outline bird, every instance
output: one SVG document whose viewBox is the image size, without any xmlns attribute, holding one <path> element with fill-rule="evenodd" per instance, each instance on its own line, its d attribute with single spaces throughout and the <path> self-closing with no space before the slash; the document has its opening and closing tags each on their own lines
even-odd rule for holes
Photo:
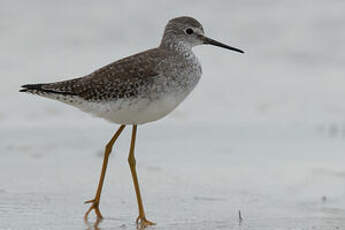
<svg viewBox="0 0 345 230">
<path fill-rule="evenodd" d="M 163 35 L 159 46 L 115 61 L 85 76 L 51 83 L 31 84 L 23 85 L 20 91 L 59 101 L 78 108 L 83 111 L 104 119 L 116 124 L 120 125 L 110 141 L 106 144 L 100 177 L 94 198 L 85 202 L 90 205 L 84 216 L 86 222 L 90 212 L 94 211 L 97 219 L 104 218 L 99 208 L 102 190 L 109 158 L 114 144 L 126 126 L 132 126 L 131 140 L 128 161 L 136 194 L 139 215 L 136 220 L 137 226 L 145 227 L 156 224 L 146 218 L 136 170 L 135 147 L 137 128 L 140 125 L 158 120 L 164 117 L 174 110 L 190 93 L 198 83 L 202 74 L 201 64 L 191 48 L 201 45 L 213 45 L 244 54 L 243 50 L 224 44 L 206 36 L 202 25 L 195 18 L 188 16 L 180 16 L 169 20 L 165 27 Z"/>
</svg>

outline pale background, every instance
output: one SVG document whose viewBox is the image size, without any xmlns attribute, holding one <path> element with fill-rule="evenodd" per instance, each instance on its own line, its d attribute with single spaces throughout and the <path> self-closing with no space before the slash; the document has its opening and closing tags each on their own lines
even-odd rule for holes
<svg viewBox="0 0 345 230">
<path fill-rule="evenodd" d="M 340 0 L 324 1 L 149 1 L 0 1 L 0 229 L 93 229 L 83 223 L 82 216 L 88 207 L 83 201 L 93 198 L 99 176 L 104 145 L 111 137 L 117 126 L 92 117 L 64 104 L 33 96 L 18 93 L 21 84 L 49 82 L 81 76 L 120 58 L 158 45 L 165 25 L 171 17 L 186 15 L 193 16 L 202 23 L 208 36 L 247 51 L 244 55 L 211 46 L 198 47 L 194 49 L 203 65 L 203 78 L 190 97 L 168 117 L 158 122 L 139 127 L 136 152 L 139 177 L 148 219 L 159 223 L 153 229 L 328 229 L 345 229 L 345 47 L 345 2 Z M 134 221 L 137 215 L 135 196 L 127 163 L 129 144 L 129 128 L 120 138 L 110 161 L 100 208 L 106 218 L 98 227 L 102 229 L 135 229 Z M 242 211 L 245 220 L 239 225 L 238 210 Z"/>
</svg>

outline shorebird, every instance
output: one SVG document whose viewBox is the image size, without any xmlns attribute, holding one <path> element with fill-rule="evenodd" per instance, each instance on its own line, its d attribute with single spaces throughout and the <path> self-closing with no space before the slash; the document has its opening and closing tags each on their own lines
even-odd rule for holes
<svg viewBox="0 0 345 230">
<path fill-rule="evenodd" d="M 197 20 L 191 17 L 184 16 L 171 19 L 166 26 L 160 46 L 119 60 L 105 66 L 83 77 L 51 83 L 41 84 L 31 84 L 23 85 L 20 91 L 34 94 L 59 101 L 76 107 L 83 111 L 121 125 L 106 146 L 104 156 L 101 173 L 95 197 L 85 203 L 91 204 L 84 216 L 85 221 L 93 209 L 98 219 L 102 219 L 102 215 L 99 208 L 101 194 L 109 157 L 114 144 L 126 125 L 132 125 L 132 131 L 130 149 L 128 159 L 137 199 L 139 214 L 136 220 L 138 226 L 144 227 L 155 224 L 146 218 L 136 171 L 136 162 L 134 153 L 137 129 L 138 125 L 158 120 L 164 117 L 176 108 L 196 86 L 202 74 L 201 64 L 192 50 L 193 47 L 204 44 L 212 45 L 242 53 L 243 51 L 216 41 L 205 36 L 203 27 Z"/>
</svg>

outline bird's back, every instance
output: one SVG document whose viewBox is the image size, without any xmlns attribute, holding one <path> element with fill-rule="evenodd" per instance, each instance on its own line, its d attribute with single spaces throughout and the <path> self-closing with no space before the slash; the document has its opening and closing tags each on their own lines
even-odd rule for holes
<svg viewBox="0 0 345 230">
<path fill-rule="evenodd" d="M 167 50 L 156 48 L 124 58 L 109 64 L 83 77 L 53 83 L 24 85 L 22 91 L 40 95 L 58 100 L 64 96 L 77 96 L 88 101 L 94 101 L 113 100 L 128 97 L 136 96 L 141 85 L 151 82 L 153 78 L 159 74 L 155 71 L 155 67 L 160 63 L 163 57 L 168 57 L 171 53 Z"/>
</svg>

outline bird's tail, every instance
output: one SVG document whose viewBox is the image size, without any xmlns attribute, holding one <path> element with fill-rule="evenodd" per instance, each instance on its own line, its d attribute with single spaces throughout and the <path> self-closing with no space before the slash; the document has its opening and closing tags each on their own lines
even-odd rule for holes
<svg viewBox="0 0 345 230">
<path fill-rule="evenodd" d="M 24 85 L 21 85 L 22 89 L 19 90 L 19 92 L 24 92 L 31 93 L 35 94 L 41 91 L 45 91 L 42 87 L 43 84 L 28 84 Z"/>
<path fill-rule="evenodd" d="M 22 89 L 19 90 L 19 92 L 23 92 L 35 94 L 40 95 L 47 95 L 51 94 L 58 95 L 74 95 L 73 93 L 61 91 L 52 87 L 51 88 L 52 84 L 28 84 L 24 85 L 21 85 Z"/>
</svg>

